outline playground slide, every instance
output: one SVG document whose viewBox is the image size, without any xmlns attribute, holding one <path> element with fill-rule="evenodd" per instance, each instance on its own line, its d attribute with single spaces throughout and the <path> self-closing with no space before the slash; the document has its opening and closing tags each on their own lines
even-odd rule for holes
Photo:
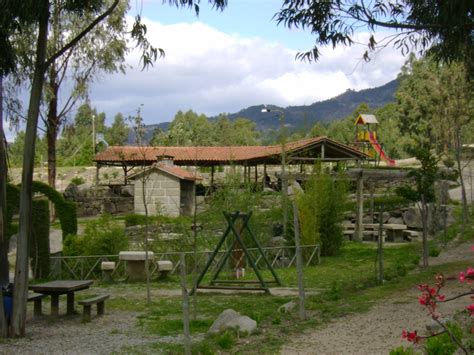
<svg viewBox="0 0 474 355">
<path fill-rule="evenodd" d="M 380 144 L 375 138 L 373 134 L 373 132 L 369 132 L 369 139 L 371 144 L 377 153 L 378 155 L 379 153 L 380 158 L 387 162 L 387 165 L 390 166 L 395 166 L 395 160 L 389 158 L 386 154 L 382 148 Z"/>
</svg>

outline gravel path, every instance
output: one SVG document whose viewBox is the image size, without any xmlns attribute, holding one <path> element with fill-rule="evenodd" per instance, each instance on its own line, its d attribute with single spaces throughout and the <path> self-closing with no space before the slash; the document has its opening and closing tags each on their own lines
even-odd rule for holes
<svg viewBox="0 0 474 355">
<path fill-rule="evenodd" d="M 421 293 L 414 287 L 399 293 L 392 298 L 375 305 L 371 310 L 366 313 L 350 315 L 336 320 L 324 328 L 308 331 L 292 339 L 282 350 L 282 354 L 371 354 L 388 354 L 390 350 L 401 345 L 408 346 L 408 342 L 401 339 L 402 329 L 417 330 L 419 334 L 425 334 L 425 326 L 431 321 L 425 311 L 418 303 L 417 298 Z M 443 253 L 437 258 L 431 258 L 430 264 L 440 264 L 458 260 L 474 260 L 473 253 L 469 250 L 473 243 L 465 243 Z M 457 300 L 439 305 L 439 311 L 445 315 L 449 315 L 465 307 L 469 299 L 462 298 Z M 448 297 L 466 290 L 466 286 L 456 280 L 449 281 L 445 289 Z"/>
</svg>

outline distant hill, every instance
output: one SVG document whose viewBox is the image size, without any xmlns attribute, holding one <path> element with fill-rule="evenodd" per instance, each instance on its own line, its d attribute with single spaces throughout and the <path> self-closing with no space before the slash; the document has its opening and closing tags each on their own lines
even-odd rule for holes
<svg viewBox="0 0 474 355">
<path fill-rule="evenodd" d="M 291 106 L 284 108 L 276 106 L 270 106 L 271 109 L 276 109 L 283 110 L 285 114 L 285 123 L 291 127 L 295 128 L 304 127 L 311 127 L 317 122 L 329 122 L 343 118 L 352 113 L 359 104 L 366 103 L 372 108 L 376 108 L 381 107 L 390 102 L 396 101 L 394 96 L 399 84 L 397 78 L 382 86 L 374 88 L 366 89 L 360 91 L 348 90 L 342 94 L 330 99 L 314 103 L 310 105 L 296 106 Z M 229 119 L 233 120 L 239 117 L 247 118 L 253 121 L 257 124 L 257 128 L 262 131 L 273 128 L 278 128 L 279 122 L 274 115 L 261 112 L 263 105 L 249 107 L 241 110 L 239 112 L 227 114 Z M 150 125 L 146 126 L 145 141 L 151 139 L 154 129 L 158 128 L 166 130 L 170 122 Z M 131 144 L 136 140 L 132 132 L 129 136 L 128 143 Z M 210 117 L 210 120 L 214 120 L 218 117 Z"/>
<path fill-rule="evenodd" d="M 274 106 L 270 107 L 285 111 L 285 123 L 295 128 L 305 126 L 311 127 L 317 122 L 329 122 L 343 118 L 352 113 L 359 104 L 366 103 L 372 108 L 377 108 L 395 100 L 394 95 L 398 87 L 398 82 L 396 79 L 382 86 L 359 91 L 349 90 L 342 94 L 330 99 L 303 106 L 290 106 L 285 108 Z M 239 117 L 244 117 L 256 122 L 258 129 L 263 130 L 271 128 L 278 128 L 279 122 L 270 114 L 261 112 L 263 105 L 252 106 L 235 113 L 229 114 L 228 117 L 233 120 Z"/>
</svg>

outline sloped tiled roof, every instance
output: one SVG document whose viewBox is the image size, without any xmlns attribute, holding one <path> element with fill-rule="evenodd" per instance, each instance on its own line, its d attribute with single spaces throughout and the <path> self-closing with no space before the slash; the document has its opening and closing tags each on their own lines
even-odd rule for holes
<svg viewBox="0 0 474 355">
<path fill-rule="evenodd" d="M 147 146 L 143 147 L 133 146 L 111 146 L 96 155 L 94 160 L 98 163 L 104 164 L 117 163 L 136 164 L 141 162 L 146 163 L 150 163 L 156 161 L 158 156 L 169 156 L 173 158 L 175 163 L 179 165 L 215 165 L 221 163 L 253 161 L 264 161 L 267 159 L 278 159 L 282 151 L 281 145 L 273 145 L 271 146 L 219 146 L 215 147 L 211 146 L 205 147 L 200 146 L 190 147 L 155 147 Z M 325 144 L 334 147 L 339 153 L 346 157 L 350 157 L 355 159 L 362 158 L 366 158 L 365 154 L 347 145 L 337 142 L 326 137 L 315 137 L 286 143 L 285 149 L 288 154 L 295 152 L 306 150 L 317 145 Z M 330 150 L 326 149 L 326 154 Z"/>
<path fill-rule="evenodd" d="M 129 175 L 129 179 L 133 179 L 141 176 L 144 172 L 148 172 L 155 169 L 169 174 L 178 178 L 182 180 L 186 180 L 193 181 L 202 180 L 202 177 L 196 174 L 194 174 L 178 166 L 161 163 L 153 164 L 153 165 L 144 171 L 137 172 L 137 173 L 130 176 Z"/>
</svg>

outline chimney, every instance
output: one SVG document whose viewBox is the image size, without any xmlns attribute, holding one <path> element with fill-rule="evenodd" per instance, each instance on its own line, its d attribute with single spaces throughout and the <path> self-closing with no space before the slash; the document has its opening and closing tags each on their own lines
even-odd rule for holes
<svg viewBox="0 0 474 355">
<path fill-rule="evenodd" d="M 174 157 L 169 155 L 160 155 L 158 156 L 157 157 L 157 163 L 160 164 L 168 166 L 173 166 L 174 164 Z"/>
</svg>

